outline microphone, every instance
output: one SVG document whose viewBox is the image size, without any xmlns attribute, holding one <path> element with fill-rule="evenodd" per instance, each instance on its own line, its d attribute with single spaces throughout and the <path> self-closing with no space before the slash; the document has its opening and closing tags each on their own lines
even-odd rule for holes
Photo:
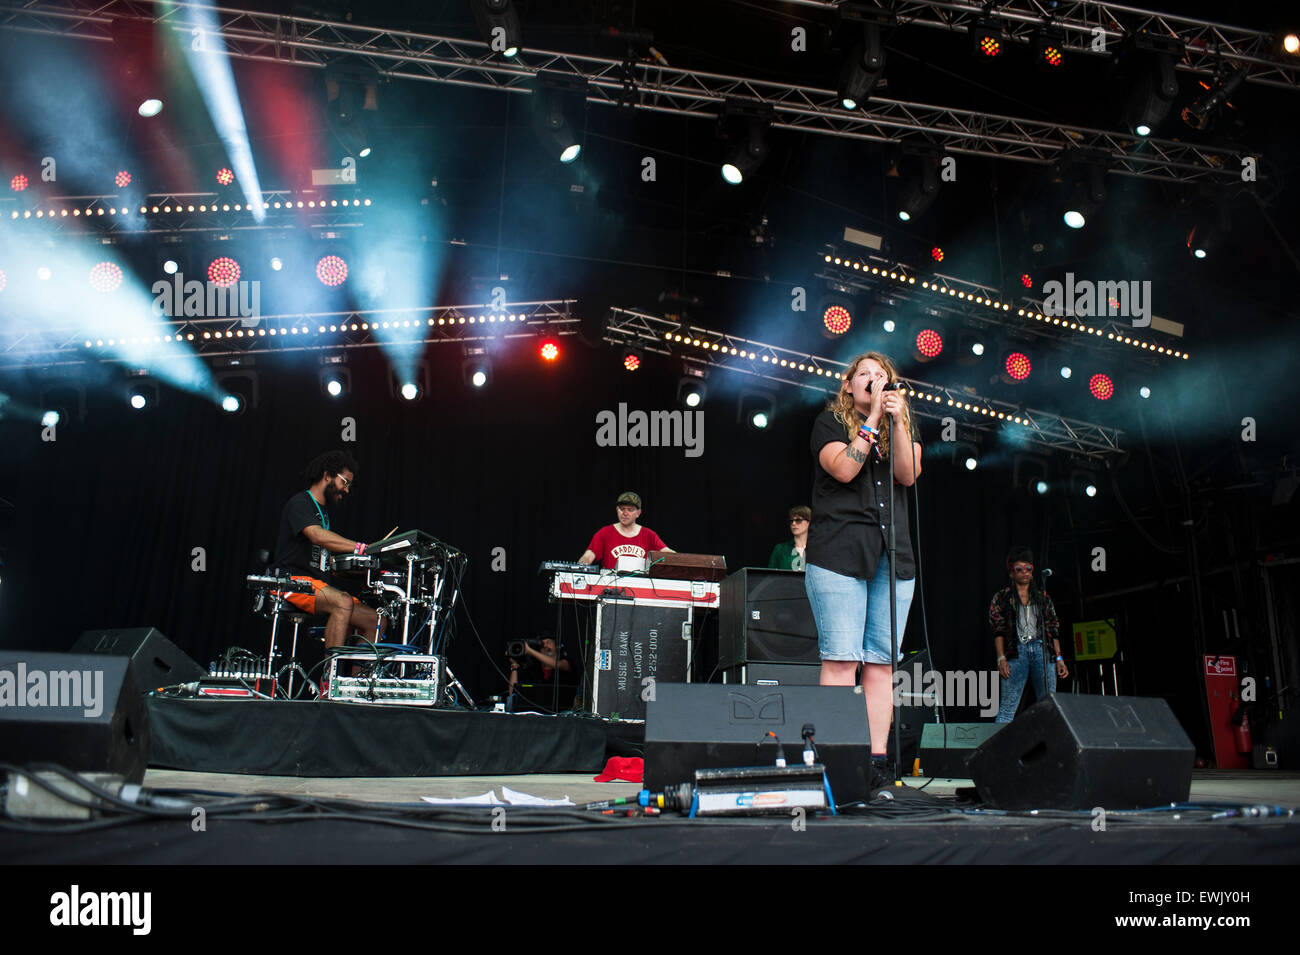
<svg viewBox="0 0 1300 955">
<path fill-rule="evenodd" d="M 882 392 L 895 391 L 902 390 L 905 386 L 903 382 L 899 381 L 891 381 L 882 386 Z M 867 391 L 868 395 L 872 393 L 872 383 L 868 382 Z"/>
<path fill-rule="evenodd" d="M 1052 576 L 1053 572 L 1050 568 L 1045 568 L 1042 570 L 1042 574 L 1044 577 L 1048 577 Z"/>
</svg>

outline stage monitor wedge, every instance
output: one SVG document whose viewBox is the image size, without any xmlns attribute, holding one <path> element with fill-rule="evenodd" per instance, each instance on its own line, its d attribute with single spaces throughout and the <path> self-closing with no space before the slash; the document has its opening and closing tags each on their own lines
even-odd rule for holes
<svg viewBox="0 0 1300 955">
<path fill-rule="evenodd" d="M 135 684 L 140 692 L 145 693 L 167 686 L 197 681 L 207 675 L 207 670 L 192 659 L 154 627 L 140 627 L 123 629 L 102 629 L 85 631 L 71 648 L 70 653 L 98 654 L 129 657 L 135 676 Z"/>
</svg>

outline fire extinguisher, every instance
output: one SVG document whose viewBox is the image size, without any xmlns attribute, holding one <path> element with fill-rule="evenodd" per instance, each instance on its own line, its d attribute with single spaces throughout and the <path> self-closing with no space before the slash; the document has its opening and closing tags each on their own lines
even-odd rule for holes
<svg viewBox="0 0 1300 955">
<path fill-rule="evenodd" d="M 1247 755 L 1252 753 L 1252 738 L 1249 717 L 1245 706 L 1239 703 L 1238 712 L 1234 720 L 1234 733 L 1237 751 Z"/>
</svg>

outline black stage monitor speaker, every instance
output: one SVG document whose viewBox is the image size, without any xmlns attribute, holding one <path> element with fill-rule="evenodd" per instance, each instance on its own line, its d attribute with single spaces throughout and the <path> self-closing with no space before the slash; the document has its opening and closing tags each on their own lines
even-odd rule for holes
<svg viewBox="0 0 1300 955">
<path fill-rule="evenodd" d="M 1193 745 L 1164 700 L 1155 698 L 1055 694 L 1031 707 L 976 750 L 968 765 L 982 801 L 997 809 L 1051 808 L 1056 809 L 1135 809 L 1188 801 L 1195 753 Z"/>
<path fill-rule="evenodd" d="M 21 765 L 48 761 L 78 772 L 90 771 L 116 773 L 135 783 L 142 782 L 148 760 L 150 736 L 145 701 L 137 691 L 129 659 L 115 656 L 0 651 L 0 761 Z"/>
<path fill-rule="evenodd" d="M 71 649 L 72 653 L 99 654 L 130 657 L 137 689 L 143 694 L 165 686 L 196 681 L 207 675 L 207 671 L 170 641 L 154 627 L 93 630 L 83 632 Z"/>
<path fill-rule="evenodd" d="M 775 732 L 791 765 L 801 762 L 803 725 L 813 723 L 816 746 L 837 804 L 863 800 L 868 796 L 870 747 L 864 697 L 859 687 L 782 686 L 776 687 L 657 683 L 653 699 L 647 704 L 644 761 L 644 786 L 653 791 L 692 780 L 696 769 L 773 765 L 777 748 L 765 734 Z"/>
<path fill-rule="evenodd" d="M 943 778 L 970 778 L 969 761 L 977 749 L 1008 724 L 980 722 L 950 722 L 945 724 L 926 722 L 922 728 L 919 751 L 921 771 L 924 776 Z"/>
<path fill-rule="evenodd" d="M 742 684 L 762 686 L 780 686 L 793 685 L 814 686 L 819 685 L 821 670 L 820 664 L 752 662 L 726 671 L 724 682 L 731 684 Z"/>
<path fill-rule="evenodd" d="M 753 662 L 820 663 L 817 632 L 805 589 L 803 572 L 749 568 L 744 568 L 723 579 L 720 590 L 719 625 L 719 668 L 723 670 Z"/>
</svg>

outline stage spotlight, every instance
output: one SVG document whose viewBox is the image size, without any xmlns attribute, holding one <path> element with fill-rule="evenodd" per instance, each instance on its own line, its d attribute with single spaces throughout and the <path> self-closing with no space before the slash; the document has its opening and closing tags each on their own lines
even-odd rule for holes
<svg viewBox="0 0 1300 955">
<path fill-rule="evenodd" d="M 326 116 L 328 128 L 345 152 L 360 158 L 370 157 L 374 144 L 374 129 L 367 117 L 378 113 L 377 91 L 379 79 L 374 70 L 361 66 L 335 63 L 326 68 L 325 81 L 327 105 Z"/>
<path fill-rule="evenodd" d="M 258 405 L 259 390 L 256 372 L 244 367 L 232 367 L 250 364 L 254 359 L 250 356 L 241 356 L 237 358 L 217 358 L 216 362 L 228 364 L 227 370 L 217 371 L 214 375 L 215 389 L 220 396 L 222 409 L 231 414 L 240 414 L 250 408 L 256 409 Z"/>
<path fill-rule="evenodd" d="M 1022 273 L 1020 280 L 1022 286 L 1026 288 L 1032 289 L 1034 284 L 1032 276 L 1028 273 Z"/>
<path fill-rule="evenodd" d="M 863 38 L 856 43 L 841 67 L 838 91 L 842 108 L 853 111 L 866 101 L 882 76 L 885 62 L 885 55 L 881 39 L 879 25 L 866 23 L 863 28 Z"/>
<path fill-rule="evenodd" d="M 1282 48 L 1285 53 L 1292 55 L 1300 54 L 1300 36 L 1295 33 L 1286 33 L 1282 40 Z"/>
<path fill-rule="evenodd" d="M 1149 136 L 1166 116 L 1178 92 L 1178 86 L 1175 68 L 1184 51 L 1181 41 L 1141 33 L 1131 38 L 1132 49 L 1128 52 L 1136 66 L 1137 73 L 1123 111 L 1123 121 L 1128 131 L 1142 137 Z"/>
<path fill-rule="evenodd" d="M 766 141 L 767 132 L 770 122 L 766 119 L 751 117 L 747 122 L 744 140 L 733 145 L 721 168 L 722 177 L 728 184 L 737 185 L 742 183 L 745 177 L 756 171 L 770 151 Z"/>
<path fill-rule="evenodd" d="M 1064 32 L 1049 28 L 1041 28 L 1033 34 L 1033 54 L 1037 66 L 1046 71 L 1056 71 L 1063 65 L 1065 36 Z"/>
<path fill-rule="evenodd" d="M 51 428 L 56 426 L 60 422 L 62 417 L 59 411 L 55 410 L 48 410 L 43 413 L 41 420 L 42 426 L 46 428 Z"/>
<path fill-rule="evenodd" d="M 243 402 L 238 396 L 231 394 L 227 394 L 222 397 L 221 404 L 223 411 L 233 414 L 239 413 L 243 408 Z"/>
<path fill-rule="evenodd" d="M 558 360 L 561 354 L 561 349 L 557 339 L 553 338 L 546 338 L 539 343 L 538 350 L 539 357 L 548 364 L 553 364 Z"/>
<path fill-rule="evenodd" d="M 124 188 L 131 183 L 132 179 L 130 172 L 125 170 L 122 170 L 117 172 L 114 178 L 115 185 L 119 188 Z"/>
<path fill-rule="evenodd" d="M 1070 489 L 1072 494 L 1092 498 L 1097 497 L 1098 491 L 1096 480 L 1096 475 L 1093 471 L 1082 469 L 1073 469 L 1070 474 Z"/>
<path fill-rule="evenodd" d="M 1013 487 L 1017 492 L 1027 490 L 1033 493 L 1044 494 L 1048 489 L 1048 463 L 1045 457 L 1024 453 L 1015 455 L 1012 475 Z"/>
<path fill-rule="evenodd" d="M 685 407 L 693 409 L 700 407 L 707 393 L 707 387 L 702 377 L 689 374 L 679 380 L 677 397 L 678 402 Z"/>
<path fill-rule="evenodd" d="M 483 40 L 493 51 L 507 58 L 513 58 L 518 54 L 521 44 L 521 32 L 520 21 L 512 0 L 472 0 L 474 17 Z"/>
<path fill-rule="evenodd" d="M 421 394 L 417 384 L 408 380 L 401 385 L 400 392 L 402 398 L 408 401 L 414 401 Z"/>
<path fill-rule="evenodd" d="M 350 369 L 344 366 L 344 358 L 340 355 L 335 354 L 322 356 L 321 360 L 322 366 L 319 375 L 322 392 L 332 398 L 340 398 L 350 393 L 351 387 Z"/>
<path fill-rule="evenodd" d="M 470 345 L 465 348 L 466 359 L 461 363 L 460 370 L 461 376 L 471 388 L 485 388 L 492 377 L 492 369 L 487 356 L 487 349 L 477 345 Z"/>
<path fill-rule="evenodd" d="M 52 275 L 52 271 L 47 266 L 40 266 L 36 271 L 38 279 L 42 281 L 48 281 Z"/>
<path fill-rule="evenodd" d="M 223 167 L 216 174 L 216 181 L 223 186 L 230 186 L 234 181 L 234 173 L 229 168 Z"/>
<path fill-rule="evenodd" d="M 140 116 L 148 118 L 158 115 L 162 110 L 164 105 L 161 99 L 154 98 L 149 98 L 142 101 L 139 105 L 137 111 Z"/>
<path fill-rule="evenodd" d="M 1217 78 L 1212 86 L 1207 87 L 1207 92 L 1181 111 L 1181 119 L 1194 129 L 1201 130 L 1211 127 L 1218 115 L 1225 105 L 1230 107 L 1229 98 L 1235 94 L 1246 78 L 1246 69 L 1242 68 L 1235 71 L 1226 77 Z"/>
<path fill-rule="evenodd" d="M 163 270 L 166 274 L 175 275 L 179 268 L 178 264 L 175 260 L 169 259 L 163 263 Z"/>
<path fill-rule="evenodd" d="M 1091 376 L 1089 380 L 1089 391 L 1092 396 L 1099 400 L 1108 400 L 1114 395 L 1114 385 L 1112 379 L 1108 376 L 1102 373 L 1098 373 Z"/>
<path fill-rule="evenodd" d="M 958 337 L 956 349 L 956 357 L 959 364 L 966 367 L 976 366 L 981 361 L 985 351 L 985 346 L 981 336 L 977 332 L 967 331 L 962 331 Z"/>
<path fill-rule="evenodd" d="M 532 99 L 533 123 L 535 131 L 549 153 L 562 163 L 569 164 L 579 158 L 582 148 L 566 116 L 569 104 L 586 103 L 586 80 L 555 74 L 538 74 L 535 79 Z"/>
<path fill-rule="evenodd" d="M 1105 183 L 1105 170 L 1099 165 L 1089 164 L 1066 205 L 1063 219 L 1066 225 L 1073 229 L 1080 229 L 1086 224 L 1087 218 L 1101 208 L 1108 195 Z"/>
<path fill-rule="evenodd" d="M 1139 388 L 1139 396 L 1143 399 L 1149 399 L 1151 396 L 1151 389 L 1147 386 L 1144 385 Z"/>
<path fill-rule="evenodd" d="M 1018 384 L 1027 380 L 1031 373 L 1031 362 L 1027 354 L 1019 350 L 1009 350 L 1004 352 L 1002 357 L 1000 377 L 1006 384 Z"/>
<path fill-rule="evenodd" d="M 945 256 L 942 248 L 938 246 L 933 246 L 930 253 L 932 260 L 936 262 L 942 262 Z"/>
<path fill-rule="evenodd" d="M 822 297 L 820 304 L 820 311 L 822 318 L 822 332 L 828 338 L 835 339 L 845 334 L 852 327 L 854 305 L 853 301 L 844 294 L 832 293 Z M 843 286 L 834 286 L 839 290 L 843 290 Z"/>
<path fill-rule="evenodd" d="M 642 357 L 640 351 L 634 348 L 628 348 L 624 350 L 622 357 L 622 365 L 625 370 L 630 372 L 634 372 L 638 370 L 642 363 Z"/>
<path fill-rule="evenodd" d="M 1187 235 L 1186 246 L 1190 254 L 1197 259 L 1204 259 L 1216 253 L 1221 245 L 1230 222 L 1221 209 L 1217 214 L 1204 214 L 1194 225 Z"/>
<path fill-rule="evenodd" d="M 1039 495 L 1045 495 L 1049 489 L 1049 484 L 1044 480 L 1037 480 L 1033 486 L 1035 492 Z"/>
<path fill-rule="evenodd" d="M 28 178 L 22 174 L 18 174 L 11 178 L 10 185 L 12 191 L 19 192 L 26 190 L 29 184 Z"/>
<path fill-rule="evenodd" d="M 740 394 L 738 411 L 740 420 L 749 428 L 756 431 L 764 431 L 769 428 L 774 418 L 774 400 L 771 394 L 763 392 L 744 391 Z"/>
<path fill-rule="evenodd" d="M 148 398 L 142 393 L 136 392 L 131 395 L 129 400 L 132 408 L 136 410 L 144 410 L 148 405 Z"/>
<path fill-rule="evenodd" d="M 953 443 L 951 457 L 954 464 L 968 471 L 973 471 L 977 469 L 978 465 L 979 450 L 977 445 L 969 441 L 957 441 Z"/>
<path fill-rule="evenodd" d="M 891 318 L 883 320 L 882 324 L 882 329 L 887 333 L 893 333 L 896 329 L 896 323 L 894 319 Z"/>
<path fill-rule="evenodd" d="M 1072 370 L 1070 366 L 1066 365 L 1060 368 L 1060 376 L 1064 379 L 1069 379 L 1072 374 Z"/>
<path fill-rule="evenodd" d="M 906 181 L 901 190 L 897 214 L 901 221 L 908 222 L 924 213 L 936 199 L 940 184 L 938 168 L 940 158 L 930 154 L 925 154 L 918 157 L 920 166 Z"/>
<path fill-rule="evenodd" d="M 348 273 L 348 265 L 341 256 L 331 254 L 323 257 L 318 260 L 315 270 L 318 279 L 325 285 L 329 287 L 336 287 L 340 285 L 346 280 Z"/>
<path fill-rule="evenodd" d="M 994 59 L 1000 57 L 1004 51 L 1006 38 L 1001 22 L 994 19 L 979 19 L 970 29 L 972 40 L 972 52 L 978 59 Z"/>
<path fill-rule="evenodd" d="M 208 280 L 214 285 L 220 288 L 229 288 L 237 282 L 241 273 L 240 265 L 232 258 L 227 256 L 221 256 L 214 259 L 210 264 L 207 271 Z"/>
<path fill-rule="evenodd" d="M 283 263 L 280 257 L 277 256 L 270 259 L 270 266 L 273 271 L 281 271 L 283 267 Z"/>
<path fill-rule="evenodd" d="M 89 274 L 89 282 L 92 288 L 97 292 L 104 294 L 114 291 L 121 286 L 123 279 L 123 272 L 119 266 L 111 262 L 101 262 L 92 267 Z"/>
<path fill-rule="evenodd" d="M 981 357 L 984 353 L 985 347 L 981 342 L 977 341 L 970 346 L 971 354 L 977 357 Z"/>
<path fill-rule="evenodd" d="M 934 360 L 942 353 L 944 344 L 942 334 L 935 325 L 922 323 L 914 326 L 913 347 L 913 359 L 922 363 Z"/>
</svg>

